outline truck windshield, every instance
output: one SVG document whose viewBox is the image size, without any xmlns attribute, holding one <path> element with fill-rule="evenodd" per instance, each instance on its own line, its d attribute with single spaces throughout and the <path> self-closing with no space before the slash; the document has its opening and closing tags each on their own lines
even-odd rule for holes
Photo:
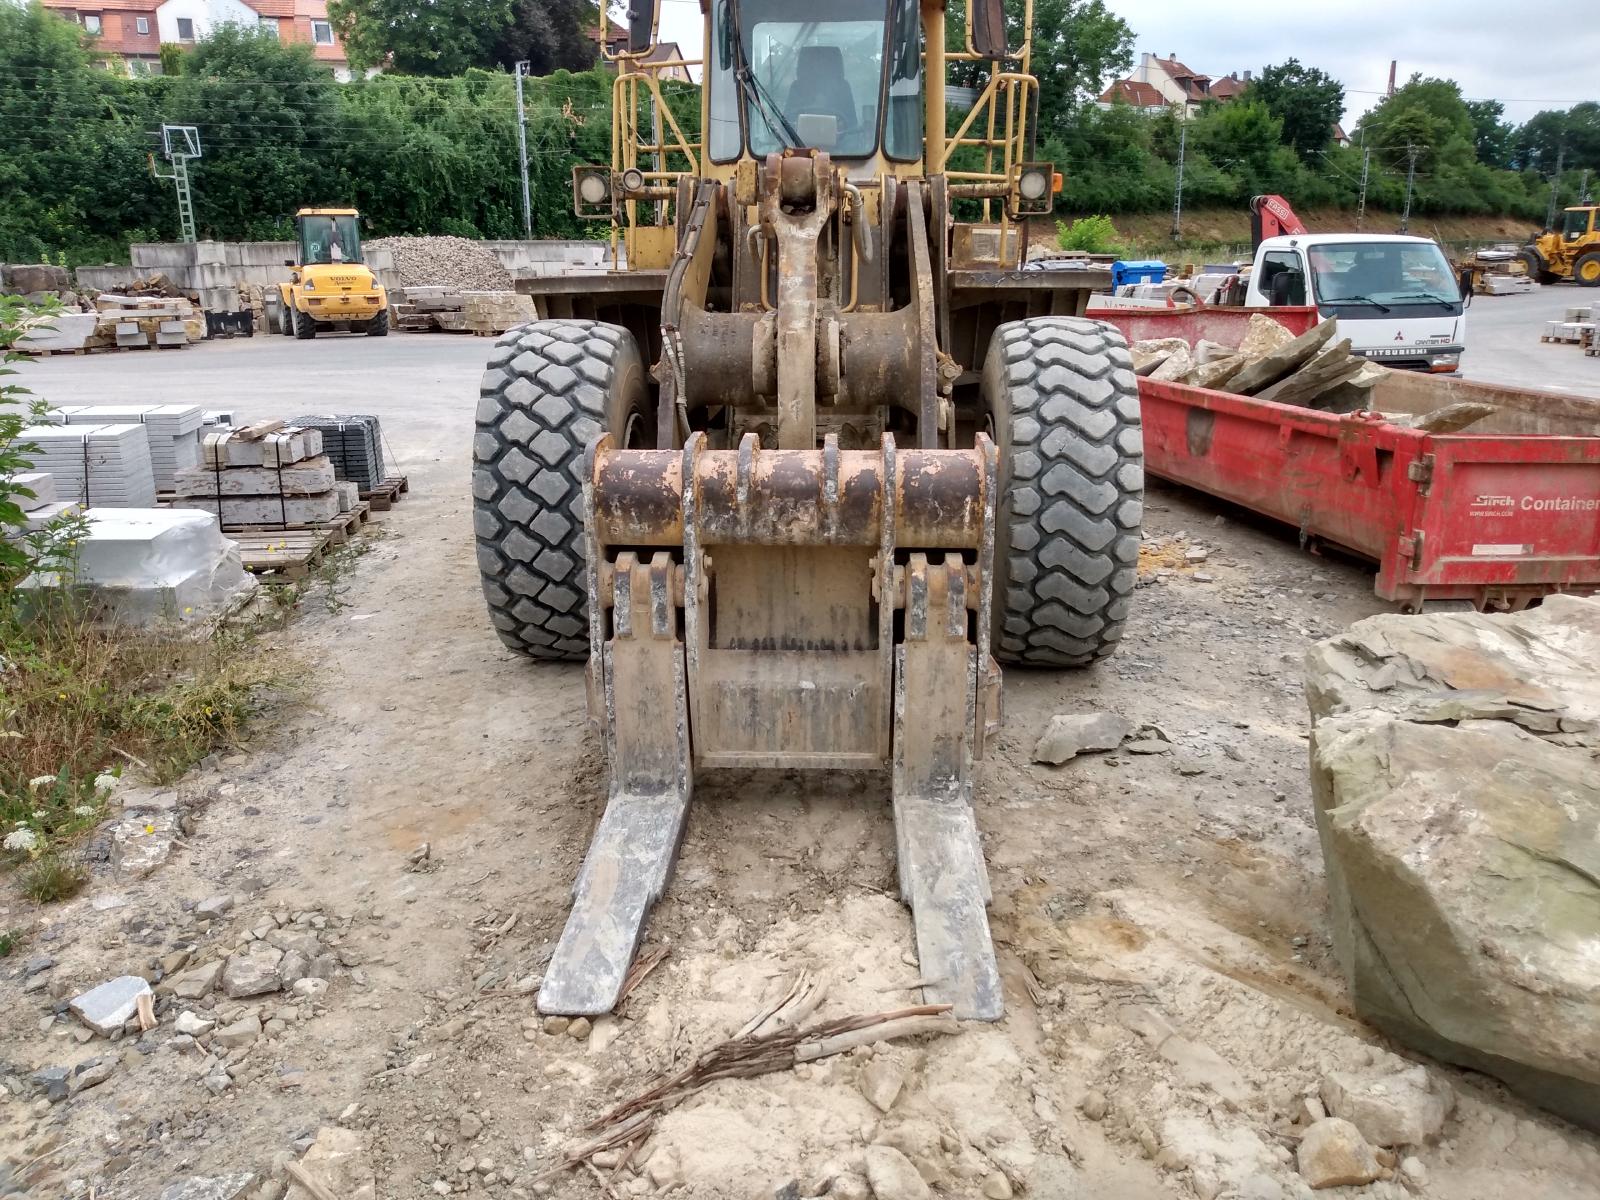
<svg viewBox="0 0 1600 1200">
<path fill-rule="evenodd" d="M 1460 303 L 1460 290 L 1451 267 L 1441 249 L 1434 242 L 1393 243 L 1376 242 L 1311 246 L 1308 256 L 1318 305 L 1381 305 L 1397 309 L 1413 306 Z"/>
<path fill-rule="evenodd" d="M 362 261 L 359 226 L 359 218 L 354 215 L 325 216 L 312 215 L 300 218 L 300 251 L 302 264 L 307 265 Z"/>
<path fill-rule="evenodd" d="M 878 150 L 882 107 L 887 94 L 892 112 L 886 149 L 895 158 L 916 158 L 920 149 L 920 62 L 916 0 L 881 0 L 876 4 L 847 0 L 717 0 L 714 11 L 709 143 L 711 159 L 724 162 L 738 157 L 744 145 L 758 158 L 788 147 L 807 146 L 847 159 L 867 158 Z M 885 61 L 891 77 L 885 87 Z"/>
</svg>

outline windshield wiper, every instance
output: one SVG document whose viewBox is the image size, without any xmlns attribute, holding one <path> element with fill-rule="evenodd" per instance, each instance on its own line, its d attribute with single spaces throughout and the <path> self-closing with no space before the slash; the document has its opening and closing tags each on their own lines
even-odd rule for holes
<svg viewBox="0 0 1600 1200">
<path fill-rule="evenodd" d="M 738 6 L 735 2 L 729 4 L 727 10 L 737 60 L 735 64 L 734 77 L 746 105 L 759 111 L 770 132 L 783 141 L 785 148 L 800 148 L 802 140 L 785 115 L 750 68 L 744 46 L 742 22 Z M 775 111 L 778 123 L 772 119 Z"/>
<path fill-rule="evenodd" d="M 1453 303 L 1461 298 L 1457 296 L 1448 296 L 1424 292 L 1400 294 L 1392 297 L 1397 300 L 1408 299 L 1416 299 L 1441 303 Z"/>
<path fill-rule="evenodd" d="M 1353 303 L 1361 303 L 1370 305 L 1385 313 L 1391 312 L 1392 308 L 1368 296 L 1352 295 L 1353 296 L 1325 297 L 1323 303 L 1330 305 Z"/>
</svg>

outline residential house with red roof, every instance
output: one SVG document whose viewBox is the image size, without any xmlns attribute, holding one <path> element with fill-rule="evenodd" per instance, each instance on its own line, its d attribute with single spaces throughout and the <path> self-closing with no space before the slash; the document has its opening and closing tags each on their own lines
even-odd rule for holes
<svg viewBox="0 0 1600 1200">
<path fill-rule="evenodd" d="M 1141 61 L 1125 79 L 1117 81 L 1099 97 L 1100 107 L 1108 107 L 1119 100 L 1143 109 L 1159 108 L 1164 105 L 1177 107 L 1185 118 L 1194 116 L 1204 102 L 1214 99 L 1211 77 L 1192 70 L 1173 56 L 1164 58 L 1147 52 L 1141 55 Z"/>
<path fill-rule="evenodd" d="M 133 74 L 160 73 L 160 47 L 164 44 L 190 47 L 224 24 L 258 26 L 271 31 L 285 44 L 310 44 L 316 59 L 327 64 L 341 81 L 350 79 L 349 63 L 328 17 L 326 0 L 42 0 L 43 6 L 82 26 L 95 40 L 94 47 L 108 63 L 120 61 Z"/>
<path fill-rule="evenodd" d="M 43 0 L 44 7 L 79 25 L 93 38 L 96 49 L 110 59 L 121 60 L 132 74 L 160 73 L 160 44 L 158 11 L 163 0 Z"/>
</svg>

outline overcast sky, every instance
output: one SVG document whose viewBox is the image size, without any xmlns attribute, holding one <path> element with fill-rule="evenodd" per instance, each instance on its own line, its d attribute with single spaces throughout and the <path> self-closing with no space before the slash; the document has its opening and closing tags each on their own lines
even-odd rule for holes
<svg viewBox="0 0 1600 1200">
<path fill-rule="evenodd" d="M 1110 0 L 1110 5 L 1135 31 L 1135 52 L 1173 53 L 1193 70 L 1216 77 L 1294 58 L 1336 76 L 1347 88 L 1346 126 L 1377 101 L 1386 86 L 1390 59 L 1399 60 L 1398 79 L 1402 84 L 1414 72 L 1458 80 L 1467 97 L 1505 100 L 1507 119 L 1520 124 L 1544 108 L 1565 108 L 1581 100 L 1600 100 L 1600 5 L 1596 0 L 1522 0 L 1342 0 L 1337 4 L 1297 3 L 1284 0 Z M 699 56 L 699 14 L 697 0 L 665 0 L 662 19 L 664 37 L 680 40 L 687 54 Z"/>
</svg>

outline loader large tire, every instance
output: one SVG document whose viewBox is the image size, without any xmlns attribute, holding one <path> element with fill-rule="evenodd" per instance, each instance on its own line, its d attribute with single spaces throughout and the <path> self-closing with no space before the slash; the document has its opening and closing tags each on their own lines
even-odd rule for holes
<svg viewBox="0 0 1600 1200">
<path fill-rule="evenodd" d="M 500 336 L 482 380 L 474 443 L 474 524 L 481 581 L 493 624 L 507 647 L 533 658 L 578 661 L 588 657 L 588 639 L 582 469 L 588 444 L 608 430 L 619 446 L 640 446 L 646 429 L 647 385 L 639 350 L 631 333 L 619 327 L 592 321 L 537 321 Z"/>
<path fill-rule="evenodd" d="M 986 359 L 983 384 L 986 404 L 999 454 L 1002 489 L 998 506 L 994 637 L 997 657 L 1006 663 L 1045 667 L 1085 667 L 1113 652 L 1123 633 L 1136 581 L 1143 499 L 1143 447 L 1137 384 L 1124 336 L 1112 326 L 1080 318 L 1042 317 L 1000 325 Z"/>
<path fill-rule="evenodd" d="M 373 337 L 382 337 L 387 336 L 389 329 L 389 313 L 386 307 L 367 322 L 364 329 L 366 336 Z"/>
<path fill-rule="evenodd" d="M 315 319 L 298 308 L 293 308 L 291 312 L 292 325 L 294 337 L 300 340 L 308 340 L 316 337 L 317 325 Z"/>
</svg>

